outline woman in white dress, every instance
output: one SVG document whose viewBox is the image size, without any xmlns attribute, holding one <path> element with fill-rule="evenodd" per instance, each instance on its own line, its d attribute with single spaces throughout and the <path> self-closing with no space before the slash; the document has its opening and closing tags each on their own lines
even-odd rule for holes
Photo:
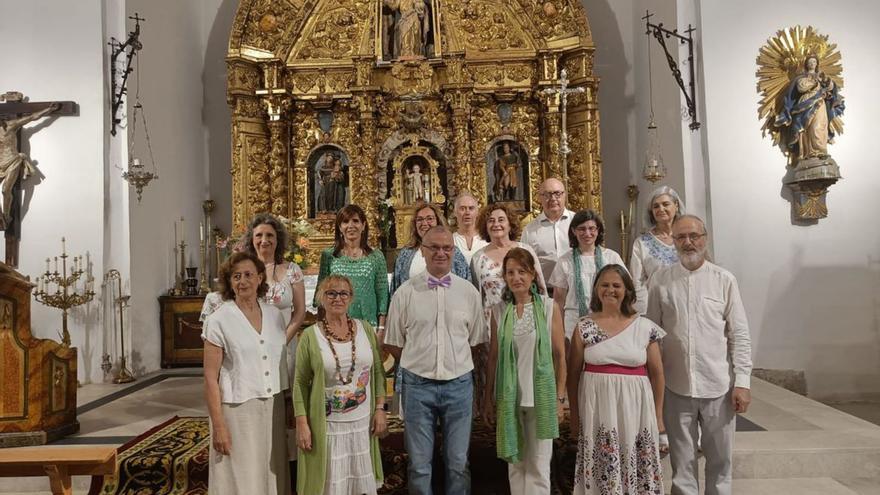
<svg viewBox="0 0 880 495">
<path fill-rule="evenodd" d="M 567 383 L 570 401 L 571 432 L 578 432 L 578 449 L 575 469 L 574 494 L 617 495 L 663 495 L 660 451 L 666 447 L 662 414 L 665 381 L 659 344 L 665 332 L 651 321 L 638 315 L 633 306 L 635 292 L 631 278 L 621 265 L 606 265 L 598 274 L 590 304 L 592 314 L 581 319 L 576 329 L 570 351 Z"/>
<path fill-rule="evenodd" d="M 675 190 L 667 186 L 660 186 L 653 191 L 650 199 L 647 219 L 651 227 L 648 231 L 639 236 L 634 242 L 629 267 L 636 289 L 637 298 L 636 309 L 640 314 L 644 314 L 647 307 L 647 299 L 651 277 L 661 268 L 678 262 L 678 256 L 672 240 L 672 222 L 684 213 L 683 204 Z"/>
<path fill-rule="evenodd" d="M 579 319 L 589 313 L 589 302 L 591 298 L 591 290 L 597 272 L 604 266 L 610 264 L 625 265 L 617 252 L 603 246 L 605 228 L 601 216 L 593 210 L 583 210 L 575 214 L 569 226 L 568 236 L 571 250 L 561 256 L 548 283 L 554 288 L 553 298 L 563 309 L 566 341 L 570 342 L 575 327 Z"/>
<path fill-rule="evenodd" d="M 353 285 L 347 277 L 332 273 L 322 281 L 318 288 L 317 297 L 324 314 L 320 322 L 304 330 L 298 350 L 294 390 L 294 402 L 297 425 L 298 465 L 297 492 L 304 495 L 374 495 L 384 480 L 377 438 L 386 432 L 385 401 L 385 375 L 374 330 L 367 321 L 350 318 L 347 311 L 354 297 Z"/>
<path fill-rule="evenodd" d="M 564 337 L 561 312 L 556 304 L 536 283 L 536 261 L 529 252 L 520 248 L 512 248 L 503 259 L 503 272 L 507 288 L 504 293 L 504 301 L 492 307 L 491 334 L 487 385 L 484 395 L 484 416 L 488 422 L 497 423 L 496 448 L 498 457 L 508 462 L 509 483 L 511 495 L 549 495 L 551 489 L 550 478 L 550 463 L 552 455 L 552 440 L 558 436 L 559 424 L 563 416 L 566 371 Z"/>
<path fill-rule="evenodd" d="M 220 293 L 224 301 L 204 322 L 202 337 L 204 341 L 204 377 L 211 435 L 209 454 L 209 494 L 263 493 L 268 494 L 289 494 L 289 480 L 283 392 L 288 386 L 286 357 L 287 337 L 282 315 L 278 309 L 260 300 L 267 292 L 265 267 L 260 259 L 251 253 L 234 253 L 220 268 Z"/>
</svg>

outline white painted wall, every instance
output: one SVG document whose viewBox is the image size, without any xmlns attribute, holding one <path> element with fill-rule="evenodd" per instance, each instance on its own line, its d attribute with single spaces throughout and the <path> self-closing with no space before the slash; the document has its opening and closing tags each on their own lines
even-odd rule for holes
<svg viewBox="0 0 880 495">
<path fill-rule="evenodd" d="M 107 208 L 105 204 L 105 164 L 104 141 L 106 130 L 104 118 L 102 0 L 83 0 L 76 2 L 34 0 L 26 2 L 5 1 L 0 7 L 0 45 L 7 47 L 0 76 L 0 91 L 18 90 L 33 101 L 72 100 L 79 104 L 80 116 L 60 117 L 30 125 L 24 133 L 30 155 L 37 164 L 41 176 L 29 179 L 24 185 L 26 208 L 23 219 L 19 272 L 33 277 L 45 270 L 45 257 L 60 255 L 62 235 L 66 237 L 68 252 L 77 255 L 88 252 L 93 263 L 93 272 L 99 283 L 106 264 L 105 240 Z M 103 340 L 99 304 L 94 302 L 71 311 L 69 324 L 73 345 L 79 349 L 79 380 L 100 379 L 101 371 L 99 367 Z M 58 339 L 61 323 L 61 312 L 34 302 L 32 306 L 33 333 L 38 337 Z"/>
<path fill-rule="evenodd" d="M 620 253 L 619 212 L 628 209 L 627 185 L 636 184 L 640 191 L 636 222 L 635 234 L 641 233 L 649 195 L 656 186 L 641 178 L 647 145 L 647 128 L 650 112 L 650 95 L 648 61 L 649 40 L 645 33 L 645 11 L 650 8 L 655 23 L 662 22 L 668 27 L 674 28 L 677 16 L 676 2 L 659 2 L 648 0 L 583 0 L 596 48 L 593 71 L 600 79 L 599 96 L 604 212 L 606 223 L 606 246 Z M 652 37 L 650 41 L 655 118 L 661 143 L 661 152 L 668 171 L 667 177 L 662 183 L 674 188 L 687 200 L 684 184 L 682 129 L 687 127 L 681 117 L 678 88 L 669 70 L 663 50 Z M 678 45 L 670 43 L 670 50 L 677 55 Z"/>
<path fill-rule="evenodd" d="M 215 122 L 224 118 L 215 106 L 218 101 L 225 105 L 224 94 L 210 96 L 211 105 L 206 105 L 205 87 L 217 88 L 216 72 L 209 82 L 204 78 L 209 35 L 217 40 L 218 34 L 212 30 L 219 2 L 182 2 L 170 0 L 128 0 L 125 7 L 128 15 L 138 14 L 147 19 L 142 28 L 143 49 L 140 54 L 140 97 L 146 112 L 154 156 L 161 178 L 146 190 L 141 203 L 131 202 L 132 309 L 133 347 L 132 366 L 138 374 L 159 368 L 161 348 L 158 296 L 166 291 L 174 282 L 173 223 L 182 216 L 186 219 L 187 266 L 198 266 L 199 222 L 203 220 L 202 201 L 209 197 L 208 168 L 209 134 L 205 116 L 210 114 Z M 135 155 L 146 161 L 150 155 L 144 139 L 135 141 Z M 225 49 L 221 53 L 211 52 L 211 63 L 216 65 L 218 56 L 222 60 Z M 133 82 L 132 95 L 137 88 Z M 224 31 L 228 38 L 228 26 Z"/>
<path fill-rule="evenodd" d="M 737 275 L 752 329 L 756 367 L 805 369 L 811 397 L 841 399 L 880 396 L 880 230 L 878 224 L 880 172 L 874 152 L 875 120 L 880 111 L 875 85 L 880 76 L 875 47 L 880 46 L 880 33 L 876 28 L 880 4 L 870 0 L 849 0 L 830 7 L 820 0 L 773 2 L 752 0 L 737 2 L 704 2 L 700 5 L 707 108 L 706 120 L 714 246 L 717 261 Z M 828 197 L 829 217 L 811 226 L 792 226 L 789 203 L 781 195 L 786 159 L 760 131 L 761 123 L 757 118 L 756 59 L 760 47 L 780 29 L 798 24 L 814 26 L 838 45 L 843 57 L 845 85 L 841 93 L 846 97 L 845 132 L 830 149 L 845 178 L 831 188 Z"/>
</svg>

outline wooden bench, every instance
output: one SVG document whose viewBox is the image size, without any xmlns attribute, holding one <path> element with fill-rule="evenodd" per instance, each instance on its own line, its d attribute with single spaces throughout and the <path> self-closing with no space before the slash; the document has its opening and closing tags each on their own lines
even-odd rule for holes
<svg viewBox="0 0 880 495">
<path fill-rule="evenodd" d="M 71 475 L 112 475 L 116 473 L 116 447 L 110 446 L 38 446 L 0 449 L 0 477 L 49 476 L 52 494 L 72 494 Z"/>
</svg>

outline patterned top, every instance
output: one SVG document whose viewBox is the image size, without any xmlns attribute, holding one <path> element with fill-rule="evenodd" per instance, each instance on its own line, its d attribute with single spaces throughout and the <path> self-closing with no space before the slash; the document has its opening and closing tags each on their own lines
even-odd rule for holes
<svg viewBox="0 0 880 495">
<path fill-rule="evenodd" d="M 276 282 L 270 279 L 268 282 L 268 289 L 267 294 L 260 300 L 280 309 L 286 327 L 292 318 L 293 306 L 293 285 L 298 283 L 303 284 L 303 274 L 299 266 L 294 263 L 288 263 L 288 267 L 281 281 Z M 207 294 L 200 314 L 199 321 L 204 322 L 208 315 L 212 313 L 224 302 L 220 293 L 215 291 Z"/>
<path fill-rule="evenodd" d="M 315 334 L 323 362 L 325 380 L 324 384 L 327 415 L 327 420 L 345 422 L 358 420 L 370 415 L 369 405 L 370 401 L 370 375 L 373 362 L 373 351 L 361 321 L 354 320 L 356 327 L 355 339 L 356 343 L 355 369 L 350 383 L 344 385 L 339 379 L 336 367 L 336 361 L 333 356 L 330 346 L 334 347 L 343 376 L 347 378 L 352 362 L 351 350 L 352 342 L 339 343 L 327 339 L 322 331 L 316 330 Z"/>
<path fill-rule="evenodd" d="M 471 279 L 475 287 L 479 290 L 483 300 L 484 318 L 487 329 L 490 324 L 491 308 L 502 301 L 502 295 L 507 283 L 503 280 L 502 263 L 497 263 L 485 253 L 490 244 L 476 252 L 471 261 Z M 535 263 L 538 274 L 537 281 L 540 287 L 547 287 L 540 264 Z M 537 262 L 538 257 L 530 246 L 518 241 L 515 246 L 523 248 L 530 252 Z"/>
<path fill-rule="evenodd" d="M 349 308 L 348 313 L 352 318 L 365 320 L 372 325 L 378 325 L 378 317 L 387 313 L 389 298 L 387 270 L 383 253 L 377 249 L 372 250 L 369 255 L 358 258 L 353 258 L 342 255 L 333 257 L 333 248 L 326 248 L 321 254 L 318 284 L 331 273 L 347 276 L 351 281 L 354 288 L 354 297 Z M 318 306 L 319 302 L 315 300 L 313 305 Z"/>
<path fill-rule="evenodd" d="M 641 313 L 645 313 L 647 306 L 647 296 L 650 285 L 650 279 L 659 269 L 672 264 L 678 263 L 679 259 L 674 245 L 666 245 L 650 232 L 646 232 L 637 238 L 633 246 L 629 270 L 635 286 L 637 299 L 635 308 Z"/>
<path fill-rule="evenodd" d="M 621 331 L 613 335 L 609 335 L 588 315 L 579 321 L 577 329 L 584 342 L 584 363 L 600 365 L 611 364 L 631 367 L 645 365 L 647 361 L 647 348 L 650 343 L 660 341 L 667 333 L 652 321 L 644 317 L 637 317 Z M 607 345 L 600 350 L 593 349 L 599 344 L 613 341 L 615 345 L 611 346 Z"/>
</svg>

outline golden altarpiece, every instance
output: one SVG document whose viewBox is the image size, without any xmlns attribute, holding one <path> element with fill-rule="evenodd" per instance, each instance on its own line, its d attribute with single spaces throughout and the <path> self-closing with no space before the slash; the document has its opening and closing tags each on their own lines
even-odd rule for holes
<svg viewBox="0 0 880 495">
<path fill-rule="evenodd" d="M 450 214 L 447 202 L 466 189 L 482 201 L 509 201 L 525 216 L 538 210 L 537 190 L 544 177 L 561 177 L 566 166 L 570 207 L 601 209 L 601 167 L 599 143 L 598 80 L 593 74 L 594 47 L 585 12 L 578 0 L 241 0 L 233 25 L 228 49 L 228 102 L 232 109 L 233 228 L 240 231 L 254 213 L 267 211 L 290 218 L 308 218 L 319 233 L 312 246 L 332 243 L 334 211 L 348 202 L 362 205 L 372 226 L 371 243 L 377 245 L 380 203 L 386 200 L 395 218 L 389 245 L 404 244 L 414 202 L 420 199 L 440 205 Z M 557 87 L 561 70 L 565 68 L 572 85 L 586 88 L 584 92 L 567 97 L 567 126 L 569 156 L 560 156 L 560 96 L 544 90 Z"/>
</svg>

